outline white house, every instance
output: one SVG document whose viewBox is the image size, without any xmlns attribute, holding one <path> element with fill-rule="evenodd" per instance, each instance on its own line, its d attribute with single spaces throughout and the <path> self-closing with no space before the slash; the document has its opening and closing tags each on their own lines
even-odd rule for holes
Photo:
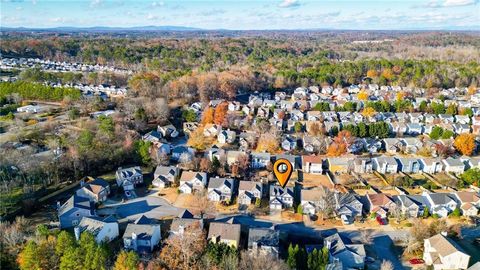
<svg viewBox="0 0 480 270">
<path fill-rule="evenodd" d="M 311 155 L 313 156 L 302 156 L 302 161 L 303 165 L 302 166 L 304 173 L 321 174 L 323 171 L 323 158 L 320 156 L 315 156 Z"/>
<path fill-rule="evenodd" d="M 160 243 L 161 237 L 160 225 L 153 222 L 153 220 L 149 219 L 144 216 L 141 216 L 133 223 L 128 224 L 124 233 L 123 238 L 124 248 L 128 250 L 133 250 L 139 253 L 148 253 L 152 252 L 155 247 Z"/>
<path fill-rule="evenodd" d="M 253 181 L 240 181 L 239 186 L 238 198 L 238 202 L 241 204 L 248 205 L 254 203 L 256 203 L 256 200 L 263 198 L 262 197 L 263 188 L 262 183 Z"/>
<path fill-rule="evenodd" d="M 74 229 L 75 231 L 75 235 L 79 240 L 79 233 L 87 231 L 93 234 L 97 243 L 105 242 L 109 242 L 111 241 L 119 236 L 119 228 L 117 220 L 111 216 L 105 218 L 95 217 L 83 217 L 80 222 L 78 226 Z"/>
<path fill-rule="evenodd" d="M 287 208 L 293 207 L 294 197 L 294 193 L 293 188 L 289 187 L 282 188 L 282 187 L 274 185 L 270 185 L 270 209 L 273 210 L 279 210 Z"/>
<path fill-rule="evenodd" d="M 234 193 L 235 184 L 234 180 L 229 178 L 220 178 L 216 177 L 218 178 L 210 178 L 208 186 L 208 199 L 212 201 L 218 202 L 222 201 L 229 202 L 232 200 L 233 191 Z"/>
<path fill-rule="evenodd" d="M 196 191 L 200 191 L 204 189 L 206 187 L 207 183 L 207 174 L 203 172 L 184 171 L 181 175 L 180 181 L 180 185 L 179 190 L 183 193 L 192 193 Z"/>
<path fill-rule="evenodd" d="M 440 159 L 430 158 L 422 158 L 418 160 L 420 160 L 422 167 L 422 171 L 426 173 L 433 174 L 435 174 L 441 172 L 443 167 L 442 163 Z"/>
<path fill-rule="evenodd" d="M 469 264 L 470 256 L 464 252 L 462 248 L 457 245 L 454 241 L 441 234 L 436 235 L 424 240 L 424 251 L 423 258 L 426 265 L 433 266 L 433 269 L 437 270 L 446 269 L 467 269 Z"/>
<path fill-rule="evenodd" d="M 180 172 L 179 173 L 179 168 L 175 166 L 157 166 L 155 171 L 154 174 L 154 180 L 152 181 L 152 185 L 156 187 L 163 188 L 167 187 L 172 185 L 179 176 Z"/>
<path fill-rule="evenodd" d="M 449 213 L 453 211 L 457 208 L 458 204 L 453 195 L 445 193 L 433 193 L 423 192 L 422 196 L 425 198 L 425 202 L 428 207 L 429 211 L 432 215 L 436 214 L 440 217 L 447 217 Z"/>
<path fill-rule="evenodd" d="M 449 158 L 442 160 L 442 161 L 444 165 L 444 171 L 447 172 L 457 174 L 461 174 L 463 173 L 465 169 L 465 165 L 460 159 L 456 159 L 449 157 Z"/>
<path fill-rule="evenodd" d="M 381 157 L 377 157 L 372 159 L 373 161 L 372 168 L 378 172 L 385 174 L 386 173 L 397 173 L 398 171 L 398 164 L 395 159 L 395 158 L 392 157 L 382 156 Z"/>
<path fill-rule="evenodd" d="M 124 168 L 120 167 L 116 172 L 116 178 L 117 186 L 121 188 L 122 186 L 125 191 L 129 190 L 133 190 L 135 185 L 142 184 L 143 182 L 143 175 L 140 166 L 134 166 L 136 167 Z"/>
</svg>

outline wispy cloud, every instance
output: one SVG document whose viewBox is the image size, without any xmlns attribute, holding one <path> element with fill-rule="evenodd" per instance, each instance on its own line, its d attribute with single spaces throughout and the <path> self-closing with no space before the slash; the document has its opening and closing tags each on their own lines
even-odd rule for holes
<svg viewBox="0 0 480 270">
<path fill-rule="evenodd" d="M 297 0 L 283 0 L 278 6 L 282 8 L 287 8 L 296 7 L 300 6 L 300 2 Z"/>
<path fill-rule="evenodd" d="M 479 3 L 479 0 L 433 0 L 424 5 L 424 7 L 431 8 L 438 8 L 453 7 L 457 7 L 475 5 Z"/>
</svg>

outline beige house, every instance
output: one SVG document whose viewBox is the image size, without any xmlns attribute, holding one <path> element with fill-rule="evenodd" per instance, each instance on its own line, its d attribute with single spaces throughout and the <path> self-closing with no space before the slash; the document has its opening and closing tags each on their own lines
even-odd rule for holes
<svg viewBox="0 0 480 270">
<path fill-rule="evenodd" d="M 238 248 L 240 240 L 241 226 L 240 224 L 233 224 L 225 223 L 212 222 L 210 225 L 208 235 L 208 241 L 215 243 L 224 243 L 232 247 Z"/>
<path fill-rule="evenodd" d="M 454 241 L 448 238 L 441 234 L 438 234 L 434 236 L 425 240 L 424 241 L 424 253 L 423 258 L 426 265 L 432 265 L 434 270 L 447 269 L 467 269 L 469 264 L 470 256 L 463 251 Z"/>
</svg>

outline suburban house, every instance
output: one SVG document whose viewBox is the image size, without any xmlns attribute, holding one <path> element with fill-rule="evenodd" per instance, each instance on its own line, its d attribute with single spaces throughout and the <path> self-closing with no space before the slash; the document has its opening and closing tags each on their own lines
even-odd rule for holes
<svg viewBox="0 0 480 270">
<path fill-rule="evenodd" d="M 154 178 L 152 182 L 152 185 L 159 188 L 163 188 L 168 187 L 175 183 L 175 180 L 178 179 L 180 172 L 179 173 L 179 168 L 175 166 L 157 166 L 154 173 Z"/>
<path fill-rule="evenodd" d="M 302 156 L 302 164 L 303 172 L 308 173 L 318 174 L 322 174 L 323 172 L 323 158 L 319 156 L 317 156 L 311 155 L 313 156 Z"/>
<path fill-rule="evenodd" d="M 203 229 L 203 221 L 202 219 L 188 218 L 175 218 L 174 220 L 173 218 L 170 228 L 170 235 L 181 235 L 188 229 L 196 226 L 198 228 Z"/>
<path fill-rule="evenodd" d="M 99 178 L 94 179 L 90 177 L 86 177 L 87 180 L 91 180 L 86 183 L 83 182 L 84 180 L 81 181 L 81 188 L 76 191 L 76 195 L 83 197 L 89 198 L 92 202 L 98 203 L 106 201 L 108 196 L 110 193 L 110 187 L 107 181 L 103 179 Z"/>
<path fill-rule="evenodd" d="M 174 138 L 178 136 L 179 134 L 179 133 L 176 129 L 172 124 L 168 124 L 170 125 L 160 126 L 159 127 L 158 125 L 157 130 L 164 138 Z"/>
<path fill-rule="evenodd" d="M 426 265 L 433 266 L 433 269 L 437 270 L 448 269 L 467 269 L 469 264 L 470 257 L 460 246 L 451 239 L 441 234 L 436 235 L 424 240 L 424 250 L 423 259 Z"/>
<path fill-rule="evenodd" d="M 78 225 L 83 217 L 90 217 L 95 215 L 95 211 L 94 202 L 89 200 L 89 198 L 82 197 L 77 195 L 72 195 L 63 205 L 59 207 L 58 212 L 59 220 L 61 229 L 73 227 Z"/>
<path fill-rule="evenodd" d="M 365 265 L 366 252 L 363 244 L 353 244 L 349 238 L 342 236 L 338 233 L 332 235 L 324 238 L 324 245 L 329 251 L 329 262 L 339 261 L 342 263 L 343 269 L 363 269 Z"/>
<path fill-rule="evenodd" d="M 401 139 L 395 138 L 385 138 L 384 140 L 383 138 L 384 147 L 387 153 L 395 154 L 403 150 L 404 146 Z"/>
<path fill-rule="evenodd" d="M 251 168 L 256 169 L 261 169 L 266 168 L 271 161 L 271 155 L 268 153 L 251 152 Z"/>
<path fill-rule="evenodd" d="M 294 197 L 294 191 L 292 187 L 287 187 L 283 188 L 279 186 L 275 185 L 271 185 L 270 188 L 270 201 L 269 205 L 271 210 L 279 210 L 293 207 Z"/>
<path fill-rule="evenodd" d="M 474 216 L 478 215 L 479 210 L 480 206 L 480 196 L 478 193 L 465 191 L 463 192 L 458 192 L 454 193 L 454 197 L 455 196 L 457 201 L 464 216 Z"/>
<path fill-rule="evenodd" d="M 436 214 L 440 217 L 447 217 L 449 213 L 455 210 L 458 205 L 455 199 L 454 195 L 449 194 L 445 193 L 433 193 L 423 192 L 422 196 L 425 198 L 425 202 L 431 214 Z"/>
<path fill-rule="evenodd" d="M 193 157 L 195 153 L 195 151 L 194 149 L 187 146 L 182 145 L 178 145 L 172 149 L 172 153 L 171 158 L 176 161 L 179 161 L 182 156 L 188 156 Z"/>
<path fill-rule="evenodd" d="M 373 164 L 371 159 L 369 158 L 355 158 L 353 162 L 353 171 L 356 173 L 364 174 L 365 173 L 371 173 L 373 169 Z"/>
<path fill-rule="evenodd" d="M 377 171 L 377 172 L 385 174 L 386 173 L 397 173 L 398 171 L 398 165 L 396 161 L 393 157 L 382 156 L 380 157 L 373 158 L 373 167 L 372 165 L 373 170 Z"/>
<path fill-rule="evenodd" d="M 368 201 L 368 208 L 370 212 L 371 213 L 375 213 L 379 216 L 383 218 L 386 218 L 388 212 L 395 208 L 397 206 L 391 196 L 384 193 L 377 193 L 375 194 L 367 194 L 366 197 Z"/>
<path fill-rule="evenodd" d="M 305 214 L 311 215 L 315 215 L 316 214 L 317 206 L 321 204 L 322 202 L 322 196 L 321 192 L 317 189 L 302 189 L 300 192 L 300 201 L 302 208 L 302 212 Z"/>
<path fill-rule="evenodd" d="M 279 159 L 284 159 L 288 160 L 291 164 L 292 166 L 292 170 L 296 170 L 299 169 L 298 166 L 298 164 L 301 162 L 296 160 L 299 159 L 299 156 L 286 154 L 279 154 L 275 156 L 275 161 Z"/>
<path fill-rule="evenodd" d="M 224 243 L 231 247 L 238 248 L 240 244 L 241 224 L 235 224 L 215 222 L 211 222 L 209 228 L 207 240 L 213 243 Z"/>
<path fill-rule="evenodd" d="M 248 249 L 257 252 L 269 255 L 277 259 L 279 254 L 279 249 L 280 233 L 279 231 L 267 228 L 250 228 L 248 235 Z"/>
<path fill-rule="evenodd" d="M 183 193 L 191 193 L 202 190 L 206 187 L 207 183 L 207 175 L 205 172 L 183 171 L 180 178 L 180 183 L 179 190 Z"/>
<path fill-rule="evenodd" d="M 136 167 L 125 168 L 121 168 L 120 166 L 116 172 L 116 182 L 118 187 L 123 187 L 124 191 L 130 190 L 134 190 L 135 185 L 142 184 L 143 182 L 143 175 L 140 166 L 134 166 Z"/>
<path fill-rule="evenodd" d="M 241 181 L 239 182 L 238 203 L 241 204 L 248 205 L 254 203 L 262 198 L 262 194 L 263 190 L 262 183 L 251 181 Z"/>
<path fill-rule="evenodd" d="M 443 166 L 441 160 L 437 158 L 421 158 L 420 160 L 423 172 L 431 174 L 435 174 L 441 172 Z"/>
<path fill-rule="evenodd" d="M 161 238 L 161 234 L 160 225 L 154 223 L 154 221 L 142 215 L 133 223 L 128 223 L 124 233 L 123 238 L 124 248 L 128 250 L 133 250 L 141 254 L 146 253 L 151 253 L 156 246 L 160 243 Z"/>
<path fill-rule="evenodd" d="M 455 159 L 450 157 L 446 159 L 445 159 L 442 161 L 444 165 L 444 171 L 447 172 L 457 174 L 461 174 L 463 173 L 465 169 L 465 164 L 459 159 Z"/>
<path fill-rule="evenodd" d="M 289 151 L 294 150 L 297 146 L 297 139 L 292 137 L 285 137 L 283 141 L 281 142 L 281 146 L 283 150 Z"/>
<path fill-rule="evenodd" d="M 158 131 L 154 130 L 151 131 L 142 136 L 142 140 L 152 142 L 154 144 L 159 143 L 162 137 L 162 136 Z"/>
<path fill-rule="evenodd" d="M 336 216 L 341 217 L 340 218 L 344 224 L 351 224 L 356 217 L 361 217 L 363 213 L 364 209 L 363 204 L 358 196 L 350 193 L 335 193 L 335 208 L 334 213 L 335 211 Z"/>
<path fill-rule="evenodd" d="M 222 130 L 221 126 L 214 124 L 206 124 L 203 130 L 203 135 L 206 137 L 217 137 L 217 136 Z"/>
<path fill-rule="evenodd" d="M 420 171 L 421 165 L 419 159 L 415 158 L 410 158 L 402 157 L 397 159 L 400 166 L 399 167 L 399 171 L 406 173 L 417 173 Z"/>
<path fill-rule="evenodd" d="M 91 216 L 93 217 L 83 217 L 78 225 L 75 229 L 75 233 L 78 241 L 80 235 L 77 236 L 77 232 L 80 233 L 86 231 L 90 232 L 94 236 L 97 243 L 106 242 L 110 242 L 119 236 L 119 228 L 117 220 L 111 216 L 104 218 L 97 217 Z"/>
<path fill-rule="evenodd" d="M 422 215 L 426 204 L 422 195 L 396 195 L 398 196 L 393 196 L 393 199 L 397 205 L 398 209 L 402 212 L 401 213 L 407 217 L 418 217 Z"/>
<path fill-rule="evenodd" d="M 229 178 L 221 178 L 215 177 L 217 178 L 210 178 L 208 185 L 208 199 L 212 201 L 218 202 L 222 201 L 229 202 L 232 200 L 233 192 L 234 194 L 235 183 L 233 179 Z"/>
<path fill-rule="evenodd" d="M 336 174 L 347 173 L 353 169 L 353 167 L 352 158 L 342 158 L 336 157 L 338 158 L 327 158 L 327 162 L 329 171 L 332 173 Z"/>
<path fill-rule="evenodd" d="M 235 131 L 228 130 L 224 130 L 219 133 L 217 138 L 219 143 L 226 144 L 232 144 L 235 140 L 236 139 L 236 135 Z"/>
</svg>

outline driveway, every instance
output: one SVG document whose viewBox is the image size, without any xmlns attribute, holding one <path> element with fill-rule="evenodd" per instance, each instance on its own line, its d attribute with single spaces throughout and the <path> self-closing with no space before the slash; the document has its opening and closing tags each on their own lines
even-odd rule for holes
<svg viewBox="0 0 480 270">
<path fill-rule="evenodd" d="M 377 255 L 377 258 L 381 261 L 386 260 L 390 261 L 393 265 L 395 270 L 400 269 L 406 269 L 406 267 L 402 265 L 402 264 L 395 253 L 394 252 L 392 239 L 388 236 L 386 235 L 382 235 L 380 236 L 376 236 L 373 240 L 373 246 Z"/>
</svg>

